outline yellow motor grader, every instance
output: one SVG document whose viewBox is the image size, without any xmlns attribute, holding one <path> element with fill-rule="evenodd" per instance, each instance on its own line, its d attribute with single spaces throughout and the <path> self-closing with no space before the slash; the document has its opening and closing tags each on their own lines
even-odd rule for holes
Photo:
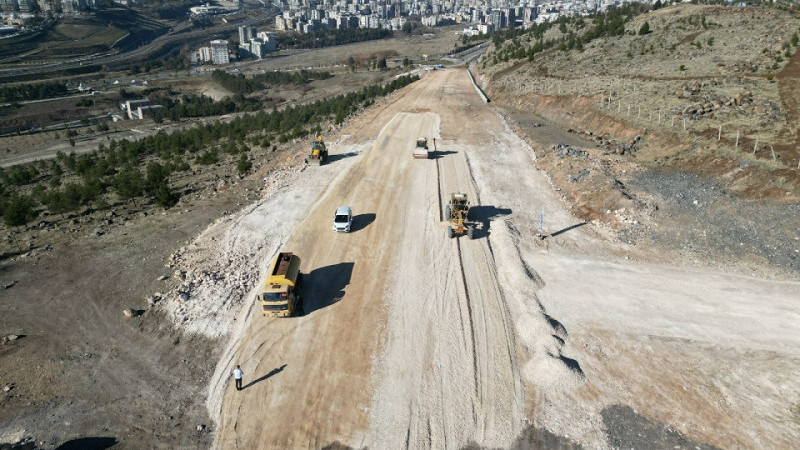
<svg viewBox="0 0 800 450">
<path fill-rule="evenodd" d="M 461 235 L 466 234 L 470 239 L 474 239 L 474 225 L 468 222 L 468 217 L 470 206 L 466 193 L 452 193 L 450 201 L 445 207 L 445 219 L 449 222 L 447 228 L 447 238 L 453 238 L 456 234 Z"/>
</svg>

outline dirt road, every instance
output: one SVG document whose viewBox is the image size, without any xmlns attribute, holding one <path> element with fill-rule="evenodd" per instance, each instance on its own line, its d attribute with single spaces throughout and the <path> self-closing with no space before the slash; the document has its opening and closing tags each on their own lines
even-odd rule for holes
<svg viewBox="0 0 800 450">
<path fill-rule="evenodd" d="M 545 174 L 536 169 L 534 153 L 475 92 L 464 70 L 452 69 L 432 73 L 352 125 L 332 148 L 332 164 L 304 170 L 277 192 L 273 207 L 248 208 L 232 225 L 264 223 L 263 231 L 252 228 L 228 233 L 227 240 L 257 239 L 267 242 L 258 262 L 262 268 L 278 247 L 300 254 L 305 275 L 306 316 L 289 319 L 262 319 L 250 293 L 231 347 L 224 353 L 211 388 L 209 406 L 218 423 L 216 448 L 319 448 L 336 442 L 353 447 L 459 448 L 469 444 L 496 447 L 515 446 L 530 424 L 587 447 L 695 445 L 736 446 L 785 446 L 799 436 L 796 415 L 800 385 L 796 379 L 799 308 L 796 282 L 771 282 L 729 274 L 696 271 L 640 262 L 648 253 L 610 240 L 604 230 L 571 218 Z M 475 204 L 476 239 L 447 239 L 441 218 L 443 202 L 455 190 L 466 192 Z M 351 234 L 336 234 L 331 230 L 333 210 L 340 205 L 351 205 L 356 216 Z M 412 160 L 411 151 L 418 135 L 437 139 L 434 160 Z M 236 363 L 245 369 L 245 390 L 237 392 L 228 378 Z M 546 211 L 545 240 L 536 236 L 541 210 Z M 723 416 L 750 425 L 743 430 Z M 670 433 L 652 435 L 659 425 Z"/>
</svg>

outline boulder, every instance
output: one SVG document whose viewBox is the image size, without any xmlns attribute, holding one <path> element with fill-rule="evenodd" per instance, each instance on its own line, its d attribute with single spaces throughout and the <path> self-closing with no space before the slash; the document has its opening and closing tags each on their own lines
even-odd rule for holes
<svg viewBox="0 0 800 450">
<path fill-rule="evenodd" d="M 132 318 L 136 317 L 142 314 L 142 311 L 134 309 L 125 309 L 123 312 L 124 316 L 129 319 Z"/>
</svg>

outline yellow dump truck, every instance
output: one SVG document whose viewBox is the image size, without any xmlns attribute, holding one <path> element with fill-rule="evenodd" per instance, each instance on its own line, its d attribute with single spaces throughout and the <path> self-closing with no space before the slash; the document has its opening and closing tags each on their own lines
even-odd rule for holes
<svg viewBox="0 0 800 450">
<path fill-rule="evenodd" d="M 280 252 L 272 263 L 269 274 L 261 294 L 258 297 L 261 302 L 262 310 L 262 316 L 277 317 L 287 317 L 303 314 L 302 307 L 302 302 L 299 291 L 302 275 L 300 271 L 300 258 L 290 252 Z"/>
</svg>

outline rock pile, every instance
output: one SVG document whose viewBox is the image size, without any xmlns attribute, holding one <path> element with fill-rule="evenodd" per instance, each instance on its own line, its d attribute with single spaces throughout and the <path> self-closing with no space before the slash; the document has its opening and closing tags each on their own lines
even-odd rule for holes
<svg viewBox="0 0 800 450">
<path fill-rule="evenodd" d="M 590 171 L 587 169 L 581 169 L 578 174 L 569 177 L 569 181 L 573 183 L 575 183 L 579 182 L 590 174 Z"/>
<path fill-rule="evenodd" d="M 579 132 L 572 129 L 568 129 L 567 132 L 580 134 L 589 139 L 595 142 L 596 147 L 605 149 L 606 153 L 610 153 L 622 155 L 628 153 L 630 154 L 636 152 L 638 149 L 637 145 L 641 142 L 641 136 L 637 136 L 629 142 L 623 142 L 607 138 L 602 135 L 597 135 L 590 131 L 585 131 Z M 557 145 L 552 148 L 556 149 Z"/>
<path fill-rule="evenodd" d="M 728 114 L 736 112 L 750 113 L 765 116 L 766 119 L 779 120 L 783 118 L 779 105 L 774 102 L 768 101 L 760 103 L 755 100 L 752 91 L 744 90 L 731 96 L 722 95 L 706 91 L 702 88 L 714 86 L 718 84 L 714 79 L 703 82 L 696 81 L 691 84 L 685 84 L 675 92 L 676 97 L 692 101 L 689 104 L 672 110 L 671 114 L 678 119 L 685 117 L 691 120 L 695 120 L 718 113 Z"/>
<path fill-rule="evenodd" d="M 568 157 L 583 158 L 587 156 L 586 152 L 576 147 L 566 144 L 560 143 L 552 146 L 552 147 L 558 157 L 562 159 Z"/>
</svg>

